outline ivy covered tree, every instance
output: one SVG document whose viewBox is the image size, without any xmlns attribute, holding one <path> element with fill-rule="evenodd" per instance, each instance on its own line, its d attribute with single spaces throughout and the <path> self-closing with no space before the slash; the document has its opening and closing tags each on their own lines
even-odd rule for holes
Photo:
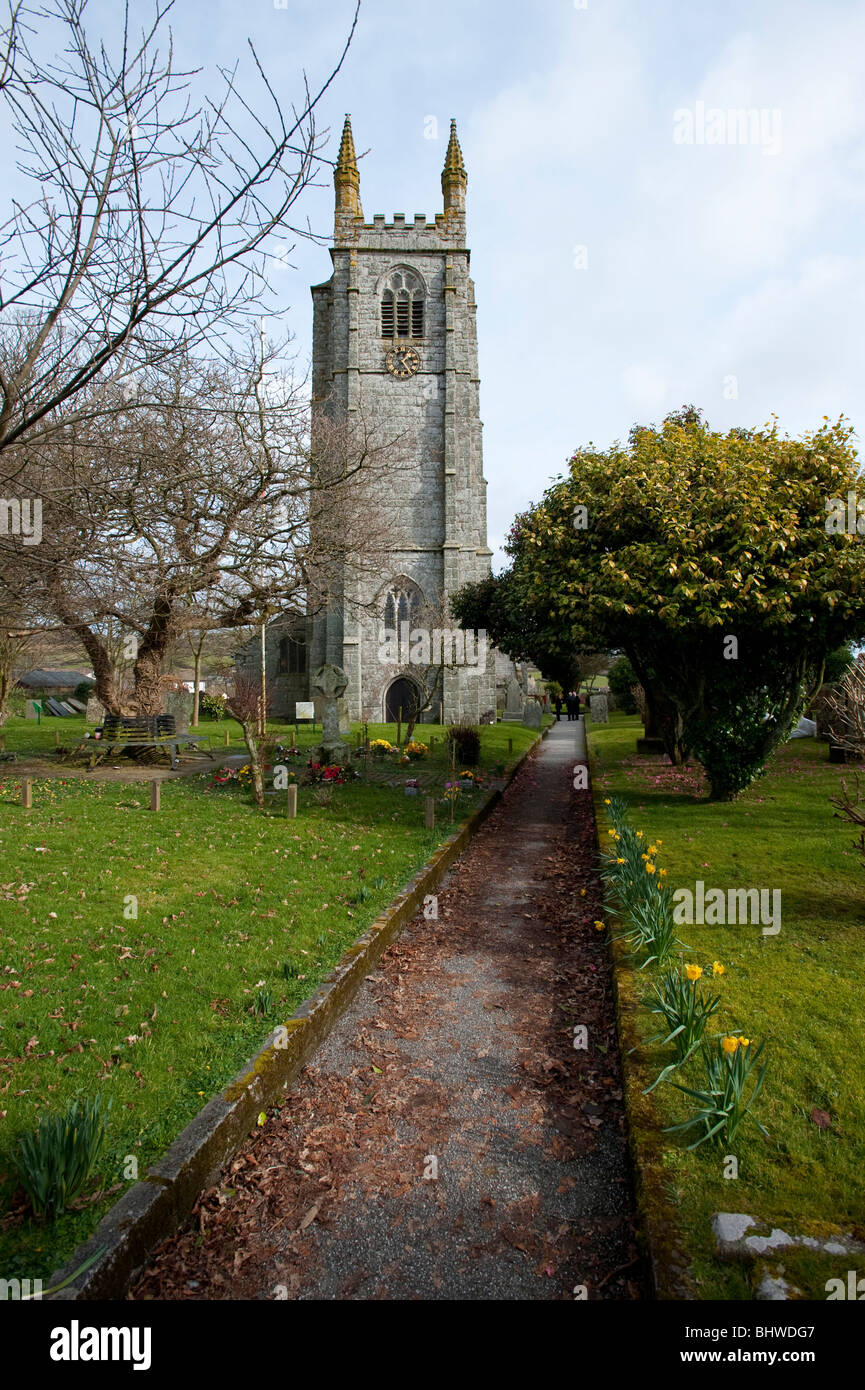
<svg viewBox="0 0 865 1390">
<path fill-rule="evenodd" d="M 860 475 L 849 426 L 842 418 L 796 440 L 782 435 L 775 422 L 761 430 L 711 431 L 699 411 L 691 407 L 667 418 L 662 427 L 634 427 L 626 444 L 580 450 L 540 503 L 518 518 L 507 547 L 513 562 L 500 591 L 512 606 L 513 621 L 529 624 L 538 641 L 560 646 L 618 649 L 631 661 L 671 759 L 680 763 L 693 752 L 703 763 L 714 799 L 731 799 L 759 774 L 769 754 L 788 735 L 812 689 L 820 683 L 827 654 L 864 631 L 865 551 L 857 534 L 826 529 L 831 502 L 855 489 Z"/>
</svg>

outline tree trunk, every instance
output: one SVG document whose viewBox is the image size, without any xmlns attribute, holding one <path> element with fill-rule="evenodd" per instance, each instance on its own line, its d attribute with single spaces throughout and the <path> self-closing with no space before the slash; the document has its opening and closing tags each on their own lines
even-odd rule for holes
<svg viewBox="0 0 865 1390">
<path fill-rule="evenodd" d="M 242 725 L 244 739 L 249 756 L 252 774 L 253 790 L 254 799 L 257 807 L 262 810 L 264 806 L 264 795 L 263 776 L 256 728 L 251 721 L 243 720 Z"/>
<path fill-rule="evenodd" d="M 85 623 L 60 602 L 54 608 L 61 622 L 74 635 L 84 648 L 92 664 L 95 684 L 94 693 L 109 715 L 118 716 L 122 714 L 122 698 L 120 678 L 102 639 Z"/>
<path fill-rule="evenodd" d="M 193 706 L 191 720 L 191 727 L 197 727 L 199 722 L 199 705 L 200 683 L 201 657 L 201 647 L 199 647 L 194 654 L 194 675 Z"/>
<path fill-rule="evenodd" d="M 168 593 L 156 595 L 150 620 L 137 654 L 134 667 L 134 704 L 139 715 L 152 716 L 162 712 L 164 696 L 162 685 L 162 669 L 165 655 L 173 635 L 173 616 L 174 596 Z"/>
</svg>

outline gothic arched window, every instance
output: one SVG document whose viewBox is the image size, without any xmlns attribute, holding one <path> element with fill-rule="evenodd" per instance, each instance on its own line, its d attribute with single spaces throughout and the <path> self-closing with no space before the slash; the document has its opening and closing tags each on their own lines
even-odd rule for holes
<svg viewBox="0 0 865 1390">
<path fill-rule="evenodd" d="M 383 626 L 386 633 L 395 634 L 391 639 L 393 658 L 399 664 L 409 660 L 409 636 L 412 626 L 420 612 L 423 602 L 423 594 L 419 587 L 411 580 L 403 575 L 393 580 L 385 596 L 383 612 Z M 404 629 L 401 624 L 409 624 L 408 628 Z"/>
<path fill-rule="evenodd" d="M 408 270 L 399 270 L 390 275 L 382 294 L 381 305 L 381 336 L 387 338 L 422 338 L 424 334 L 424 296 L 423 287 L 419 277 Z"/>
<path fill-rule="evenodd" d="M 399 631 L 399 624 L 403 622 L 412 622 L 419 611 L 422 601 L 421 590 L 410 579 L 400 578 L 393 583 L 386 596 L 384 610 L 384 622 L 387 629 Z"/>
</svg>

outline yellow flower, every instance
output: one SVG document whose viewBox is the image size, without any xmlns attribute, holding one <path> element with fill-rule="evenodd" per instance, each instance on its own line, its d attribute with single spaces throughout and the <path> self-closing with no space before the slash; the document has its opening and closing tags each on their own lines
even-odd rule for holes
<svg viewBox="0 0 865 1390">
<path fill-rule="evenodd" d="M 604 804 L 606 805 L 610 805 L 611 804 L 611 800 L 609 798 L 605 798 L 604 800 Z"/>
<path fill-rule="evenodd" d="M 580 893 L 581 896 L 585 896 L 586 892 L 586 890 L 581 888 Z"/>
<path fill-rule="evenodd" d="M 648 861 L 645 866 L 646 872 L 651 875 L 655 873 L 656 869 L 654 864 Z"/>
<path fill-rule="evenodd" d="M 659 837 L 656 842 L 658 846 L 662 845 L 663 842 Z"/>
<path fill-rule="evenodd" d="M 617 864 L 624 864 L 626 861 L 624 857 L 618 857 L 616 860 Z"/>
<path fill-rule="evenodd" d="M 688 964 L 685 968 L 686 977 L 691 981 L 695 981 L 702 977 L 703 972 L 702 968 L 694 964 Z"/>
<path fill-rule="evenodd" d="M 656 844 L 649 845 L 649 854 L 654 855 L 658 853 L 658 848 Z"/>
<path fill-rule="evenodd" d="M 642 830 L 638 830 L 636 833 L 636 838 L 642 838 L 643 834 Z"/>
<path fill-rule="evenodd" d="M 607 833 L 611 837 L 616 837 L 616 833 L 615 829 L 610 828 Z"/>
<path fill-rule="evenodd" d="M 738 1045 L 737 1037 L 730 1035 L 722 1037 L 721 1041 L 723 1050 L 729 1054 L 735 1053 Z"/>
<path fill-rule="evenodd" d="M 714 976 L 725 974 L 725 968 L 723 964 L 714 960 L 712 968 Z"/>
<path fill-rule="evenodd" d="M 594 924 L 596 929 L 600 931 L 603 931 L 605 927 L 605 923 L 600 920 L 595 920 Z"/>
<path fill-rule="evenodd" d="M 659 875 L 662 876 L 666 876 L 668 872 L 666 868 L 661 868 L 659 871 Z"/>
<path fill-rule="evenodd" d="M 648 854 L 644 853 L 641 856 L 642 860 L 643 860 L 647 862 L 648 861 L 650 857 Z"/>
<path fill-rule="evenodd" d="M 741 1036 L 738 1040 L 740 1047 L 746 1047 L 750 1045 L 750 1040 Z"/>
</svg>

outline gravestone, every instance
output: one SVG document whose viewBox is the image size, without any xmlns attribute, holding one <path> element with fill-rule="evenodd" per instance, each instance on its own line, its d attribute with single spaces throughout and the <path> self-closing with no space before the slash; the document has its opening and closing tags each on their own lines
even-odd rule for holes
<svg viewBox="0 0 865 1390">
<path fill-rule="evenodd" d="M 607 696 L 604 694 L 592 694 L 590 698 L 590 712 L 593 723 L 607 723 L 609 717 Z"/>
<path fill-rule="evenodd" d="M 530 728 L 537 729 L 541 728 L 542 716 L 542 712 L 540 704 L 534 699 L 525 701 L 523 712 L 523 717 L 522 721 L 524 725 Z"/>
<path fill-rule="evenodd" d="M 25 719 L 37 719 L 41 710 L 41 703 L 33 700 L 27 700 L 25 708 Z"/>
<path fill-rule="evenodd" d="M 95 696 L 91 695 L 87 701 L 85 717 L 87 723 L 101 725 L 105 716 L 105 709 L 101 702 Z"/>
<path fill-rule="evenodd" d="M 520 684 L 515 678 L 511 678 L 507 683 L 506 702 L 505 710 L 502 715 L 502 720 L 506 722 L 523 722 L 523 694 Z"/>
<path fill-rule="evenodd" d="M 350 759 L 350 747 L 341 738 L 339 704 L 349 681 L 343 669 L 330 663 L 325 663 L 313 675 L 311 683 L 316 702 L 320 701 L 322 729 L 321 745 L 312 750 L 312 760 L 325 764 L 343 764 Z"/>
<path fill-rule="evenodd" d="M 179 734 L 185 734 L 189 732 L 189 726 L 193 705 L 193 697 L 190 692 L 183 690 L 170 691 L 167 696 L 167 713 L 173 716 L 175 721 L 175 732 Z"/>
</svg>

